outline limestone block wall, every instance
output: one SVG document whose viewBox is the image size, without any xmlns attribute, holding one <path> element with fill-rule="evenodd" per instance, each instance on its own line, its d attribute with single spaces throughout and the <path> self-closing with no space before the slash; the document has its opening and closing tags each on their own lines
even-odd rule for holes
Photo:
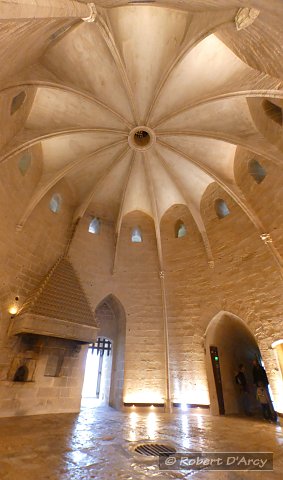
<svg viewBox="0 0 283 480">
<path fill-rule="evenodd" d="M 54 407 L 48 406 L 40 387 L 45 388 L 48 381 L 50 390 L 50 380 L 40 376 L 40 370 L 35 372 L 36 382 L 24 385 L 17 385 L 13 383 L 9 374 L 13 361 L 21 352 L 21 341 L 15 337 L 8 337 L 8 331 L 11 319 L 8 309 L 13 304 L 21 305 L 38 285 L 54 263 L 63 252 L 67 242 L 72 211 L 72 196 L 68 185 L 63 181 L 57 184 L 40 202 L 28 220 L 22 231 L 17 231 L 16 227 L 24 209 L 28 203 L 38 181 L 42 169 L 41 154 L 41 148 L 38 144 L 30 149 L 31 157 L 31 163 L 25 175 L 20 172 L 19 167 L 20 154 L 15 155 L 8 163 L 2 163 L 1 168 L 0 187 L 1 223 L 0 246 L 0 266 L 1 270 L 0 291 L 1 312 L 0 317 L 0 409 L 1 415 L 13 415 L 22 412 L 37 413 L 45 410 L 54 411 Z M 54 192 L 60 194 L 63 200 L 61 211 L 56 215 L 49 210 L 49 202 Z M 15 296 L 20 299 L 15 302 Z"/>
<path fill-rule="evenodd" d="M 117 260 L 114 274 L 112 274 L 115 246 L 114 223 L 102 221 L 101 230 L 99 235 L 88 234 L 88 226 L 92 216 L 86 217 L 80 223 L 70 249 L 70 257 L 73 264 L 80 277 L 83 286 L 92 304 L 93 309 L 106 297 L 111 293 L 119 299 L 126 313 L 125 358 L 124 402 L 162 402 L 164 398 L 164 358 L 162 309 L 159 270 L 154 225 L 152 219 L 139 212 L 127 215 L 124 219 L 117 247 Z M 131 229 L 137 226 L 141 227 L 143 238 L 143 243 L 131 243 Z"/>
<path fill-rule="evenodd" d="M 272 161 L 248 151 L 238 146 L 236 154 L 234 170 L 237 182 L 248 201 L 261 220 L 266 229 L 266 232 L 270 233 L 273 240 L 274 244 L 282 255 L 283 250 L 283 243 L 282 206 L 283 202 L 282 179 L 282 174 L 279 167 L 280 159 L 278 165 Z M 260 184 L 256 183 L 252 176 L 248 174 L 248 164 L 251 159 L 257 160 L 266 172 L 266 176 Z"/>
<path fill-rule="evenodd" d="M 81 346 L 76 343 L 60 339 L 41 337 L 35 337 L 29 340 L 21 339 L 17 339 L 18 347 L 17 359 L 20 359 L 18 363 L 12 362 L 8 375 L 6 380 L 2 380 L 0 384 L 1 396 L 1 416 L 10 416 L 52 413 L 69 412 L 78 411 L 80 407 L 82 385 L 84 373 L 87 346 Z M 30 369 L 30 358 L 35 362 L 35 369 L 29 381 L 25 382 L 18 382 L 12 381 L 15 373 L 15 369 L 18 364 L 22 363 L 26 364 Z"/>
<path fill-rule="evenodd" d="M 218 311 L 225 310 L 235 314 L 245 322 L 256 337 L 269 377 L 277 404 L 279 409 L 282 386 L 278 373 L 275 356 L 271 346 L 273 341 L 282 335 L 281 321 L 282 301 L 282 279 L 278 267 L 273 258 L 268 247 L 263 243 L 251 222 L 241 210 L 219 187 L 214 184 L 208 188 L 202 202 L 202 209 L 209 237 L 212 243 L 215 267 L 211 274 L 211 290 L 207 299 L 209 306 L 206 312 L 206 326 L 209 321 Z M 214 208 L 214 201 L 218 198 L 226 200 L 231 214 L 220 220 L 216 216 Z"/>
<path fill-rule="evenodd" d="M 260 156 L 253 155 L 248 151 L 238 147 L 234 167 L 236 180 L 244 194 L 261 220 L 267 232 L 271 236 L 274 246 L 282 258 L 283 252 L 283 220 L 282 203 L 283 199 L 282 186 L 283 176 L 280 167 L 280 158 L 281 152 L 277 152 L 279 157 L 276 162 Z M 271 344 L 275 341 L 282 338 L 282 277 L 278 274 L 279 270 L 273 259 L 269 270 L 267 264 L 268 249 L 264 247 L 260 256 L 253 258 L 259 269 L 263 268 L 263 274 L 259 276 L 256 284 L 260 289 L 254 312 L 256 317 L 253 330 L 257 338 L 273 384 L 273 391 L 277 398 L 277 404 L 283 412 L 283 384 L 277 364 L 275 351 L 271 349 Z M 266 171 L 266 178 L 258 185 L 251 176 L 247 174 L 248 163 L 251 158 L 256 158 Z M 268 275 L 270 270 L 272 274 Z"/>
<path fill-rule="evenodd" d="M 193 221 L 185 207 L 177 205 L 164 215 L 161 225 L 163 250 L 165 262 L 166 282 L 169 322 L 169 345 L 171 373 L 172 395 L 174 401 L 193 403 L 209 403 L 209 393 L 207 383 L 207 374 L 204 355 L 204 336 L 210 321 L 220 311 L 228 311 L 240 317 L 247 325 L 257 340 L 269 377 L 277 408 L 283 411 L 282 398 L 283 386 L 275 354 L 271 347 L 272 342 L 282 337 L 281 317 L 282 307 L 282 278 L 278 267 L 268 247 L 264 244 L 254 226 L 236 203 L 218 185 L 214 184 L 207 188 L 202 200 L 201 211 L 211 245 L 215 264 L 214 269 L 209 269 L 201 237 Z M 281 209 L 282 179 L 275 164 L 262 158 L 258 159 L 266 167 L 267 175 L 262 184 L 257 184 L 248 173 L 248 160 L 252 155 L 243 149 L 238 149 L 236 159 L 235 174 L 238 185 L 246 196 L 252 209 L 258 214 L 268 233 L 270 232 L 278 251 L 281 252 L 282 234 L 282 214 Z M 214 206 L 215 200 L 224 198 L 230 210 L 230 215 L 222 219 L 218 219 Z M 174 238 L 174 224 L 180 218 L 188 228 L 188 236 L 180 239 Z"/>
<path fill-rule="evenodd" d="M 169 351 L 171 378 L 172 400 L 177 403 L 184 403 L 208 405 L 209 401 L 206 373 L 203 341 L 204 327 L 204 311 L 209 310 L 210 304 L 209 296 L 211 288 L 210 279 L 211 275 L 204 246 L 200 234 L 194 221 L 187 208 L 181 204 L 171 208 L 163 217 L 161 224 L 162 241 L 165 270 L 165 283 L 166 287 L 169 331 Z M 175 225 L 178 220 L 182 221 L 187 229 L 187 236 L 180 238 L 175 237 Z"/>
<path fill-rule="evenodd" d="M 270 348 L 272 341 L 281 335 L 278 320 L 282 303 L 281 276 L 268 248 L 264 244 L 248 218 L 223 190 L 213 184 L 205 194 L 201 206 L 213 252 L 216 268 L 210 269 L 201 236 L 185 206 L 176 206 L 164 215 L 161 225 L 163 254 L 165 262 L 165 274 L 169 327 L 169 347 L 172 401 L 196 404 L 209 404 L 209 398 L 204 343 L 205 332 L 212 318 L 219 312 L 224 310 L 239 316 L 248 326 L 257 339 L 270 379 L 274 393 L 277 397 L 280 389 L 274 352 Z M 113 225 L 102 223 L 101 234 L 97 236 L 86 233 L 90 217 L 81 222 L 71 248 L 71 258 L 95 307 L 100 299 L 113 292 L 124 306 L 127 319 L 125 361 L 124 401 L 140 401 L 158 385 L 161 393 L 163 384 L 157 378 L 164 376 L 162 317 L 158 266 L 152 225 L 152 244 L 147 243 L 147 224 L 143 222 L 143 215 L 135 214 L 124 222 L 119 244 L 115 274 L 111 275 L 114 247 Z M 230 208 L 230 215 L 220 220 L 216 214 L 213 202 L 218 198 L 224 199 Z M 131 226 L 140 225 L 145 236 L 143 244 L 130 244 Z M 188 236 L 179 239 L 175 238 L 175 223 L 181 219 L 188 228 Z M 155 311 L 158 315 L 159 323 L 153 323 Z M 157 357 L 156 347 L 160 349 Z"/>
<path fill-rule="evenodd" d="M 209 268 L 207 256 L 200 233 L 186 207 L 179 204 L 166 212 L 161 221 L 162 248 L 164 259 L 165 281 L 169 331 L 169 352 L 172 401 L 206 405 L 210 402 L 205 354 L 205 332 L 211 320 L 221 311 L 230 312 L 243 320 L 257 340 L 269 376 L 277 407 L 281 412 L 282 380 L 272 342 L 282 338 L 281 318 L 282 306 L 282 277 L 269 249 L 262 241 L 254 226 L 236 203 L 217 184 L 211 184 L 202 198 L 201 211 L 211 245 L 215 264 L 214 269 Z M 40 360 L 32 354 L 29 360 L 38 362 L 32 382 L 17 386 L 12 380 L 11 369 L 14 359 L 23 353 L 20 339 L 6 337 L 10 319 L 8 308 L 18 295 L 20 304 L 35 287 L 64 250 L 67 240 L 72 211 L 72 196 L 66 183 L 60 183 L 39 204 L 21 232 L 16 232 L 16 225 L 41 172 L 41 152 L 38 146 L 33 149 L 32 168 L 23 177 L 18 168 L 18 156 L 10 162 L 9 171 L 4 164 L 0 184 L 0 195 L 5 209 L 2 213 L 3 232 L 0 238 L 0 253 L 2 272 L 0 293 L 1 303 L 1 336 L 0 359 L 1 415 L 78 410 L 83 376 L 86 348 L 74 355 L 66 355 L 60 377 L 51 378 L 44 375 L 49 356 L 48 349 L 58 352 L 58 344 L 42 344 Z M 124 377 L 116 376 L 120 397 L 126 402 L 162 402 L 164 398 L 165 377 L 162 303 L 155 233 L 153 221 L 142 212 L 135 212 L 124 217 L 115 258 L 115 223 L 102 218 L 100 235 L 94 235 L 88 232 L 89 223 L 96 212 L 90 212 L 80 221 L 71 245 L 69 257 L 80 279 L 94 311 L 102 301 L 112 295 L 125 314 L 125 332 L 120 333 L 124 339 L 115 367 L 118 372 L 125 368 Z M 247 173 L 247 165 L 250 153 L 238 148 L 236 158 L 235 175 L 237 182 L 253 209 L 274 239 L 274 243 L 280 254 L 282 249 L 281 178 L 275 164 L 263 158 L 258 159 L 266 167 L 267 177 L 258 185 Z M 48 210 L 48 203 L 55 190 L 63 196 L 62 212 L 56 215 Z M 231 214 L 221 220 L 217 217 L 213 202 L 219 198 L 225 199 Z M 185 238 L 175 239 L 175 224 L 179 219 L 185 223 L 188 233 Z M 143 243 L 131 243 L 131 229 L 137 226 L 142 229 Z M 112 304 L 115 320 L 119 316 Z M 67 402 L 62 403 L 63 395 Z"/>
</svg>

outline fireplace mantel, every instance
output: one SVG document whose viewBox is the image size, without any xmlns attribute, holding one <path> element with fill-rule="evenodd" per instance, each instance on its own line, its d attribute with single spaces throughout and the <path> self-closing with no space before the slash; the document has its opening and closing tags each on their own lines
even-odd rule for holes
<svg viewBox="0 0 283 480">
<path fill-rule="evenodd" d="M 93 326 L 86 324 L 77 323 L 69 321 L 33 314 L 28 312 L 13 318 L 9 331 L 9 335 L 32 334 L 44 336 L 61 338 L 79 341 L 85 343 L 91 343 L 96 341 L 98 328 L 97 326 Z"/>
</svg>

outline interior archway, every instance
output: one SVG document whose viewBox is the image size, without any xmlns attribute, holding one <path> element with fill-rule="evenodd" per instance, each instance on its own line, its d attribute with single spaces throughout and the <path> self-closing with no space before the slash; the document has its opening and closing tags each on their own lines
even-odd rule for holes
<svg viewBox="0 0 283 480">
<path fill-rule="evenodd" d="M 258 407 L 256 399 L 256 388 L 253 384 L 252 367 L 252 363 L 255 358 L 261 362 L 261 354 L 255 338 L 243 321 L 238 317 L 228 312 L 220 312 L 211 320 L 206 331 L 205 338 L 206 362 L 208 382 L 211 406 L 211 413 L 215 415 L 222 414 L 243 414 L 241 407 L 240 392 L 236 383 L 235 378 L 240 364 L 244 364 L 245 372 L 249 388 L 249 396 L 251 409 L 255 411 Z"/>
<path fill-rule="evenodd" d="M 125 314 L 124 309 L 118 299 L 112 295 L 109 295 L 100 302 L 96 308 L 95 313 L 96 319 L 99 326 L 97 341 L 93 346 L 90 346 L 88 354 L 85 375 L 85 381 L 82 395 L 86 397 L 97 398 L 96 404 L 107 404 L 117 409 L 121 409 L 123 404 L 124 364 L 125 336 Z"/>
</svg>

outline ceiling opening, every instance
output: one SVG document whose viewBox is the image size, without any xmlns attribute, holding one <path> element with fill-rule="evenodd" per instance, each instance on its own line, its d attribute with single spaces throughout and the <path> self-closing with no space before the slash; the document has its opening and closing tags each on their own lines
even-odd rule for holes
<svg viewBox="0 0 283 480">
<path fill-rule="evenodd" d="M 134 141 L 138 147 L 144 147 L 148 145 L 150 141 L 150 137 L 149 133 L 144 130 L 138 130 L 134 135 Z"/>
</svg>

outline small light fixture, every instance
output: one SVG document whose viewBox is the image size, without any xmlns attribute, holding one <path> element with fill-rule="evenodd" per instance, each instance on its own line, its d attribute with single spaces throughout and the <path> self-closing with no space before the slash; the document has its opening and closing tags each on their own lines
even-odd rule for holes
<svg viewBox="0 0 283 480">
<path fill-rule="evenodd" d="M 16 315 L 17 314 L 19 309 L 18 306 L 17 302 L 19 301 L 19 297 L 17 295 L 15 298 L 15 302 L 9 307 L 8 311 L 12 317 Z"/>
<path fill-rule="evenodd" d="M 10 310 L 8 310 L 10 314 L 14 316 L 15 315 L 16 315 L 18 311 L 18 307 L 16 305 L 12 305 L 9 309 Z"/>
</svg>

